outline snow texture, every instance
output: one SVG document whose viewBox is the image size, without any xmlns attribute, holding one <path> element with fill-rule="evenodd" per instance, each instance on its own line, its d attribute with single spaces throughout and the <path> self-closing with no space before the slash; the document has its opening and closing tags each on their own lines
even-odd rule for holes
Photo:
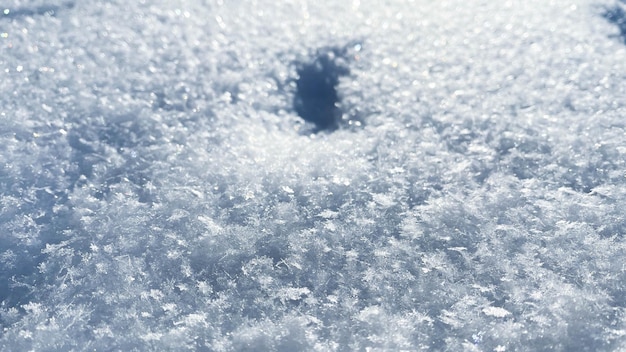
<svg viewBox="0 0 626 352">
<path fill-rule="evenodd" d="M 544 0 L 510 1 L 452 0 L 327 1 L 117 0 L 3 0 L 0 13 L 0 351 L 625 351 L 626 345 L 626 3 L 614 0 Z"/>
</svg>

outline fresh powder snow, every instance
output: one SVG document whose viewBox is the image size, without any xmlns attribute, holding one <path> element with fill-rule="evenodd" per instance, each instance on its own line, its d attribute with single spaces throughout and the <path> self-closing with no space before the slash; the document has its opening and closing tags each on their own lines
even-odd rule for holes
<svg viewBox="0 0 626 352">
<path fill-rule="evenodd" d="M 539 0 L 517 1 L 446 0 L 246 1 L 202 0 L 3 0 L 0 6 L 0 351 L 626 351 L 626 2 L 619 0 Z"/>
</svg>

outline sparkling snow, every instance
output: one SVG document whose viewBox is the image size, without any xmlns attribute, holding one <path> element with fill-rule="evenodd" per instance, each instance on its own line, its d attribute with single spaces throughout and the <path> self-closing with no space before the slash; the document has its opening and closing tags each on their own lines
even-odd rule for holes
<svg viewBox="0 0 626 352">
<path fill-rule="evenodd" d="M 625 0 L 435 1 L 424 0 L 284 1 L 161 0 L 143 1 L 4 0 L 0 6 L 0 351 L 386 351 L 409 350 L 484 351 L 610 351 L 626 349 L 626 4 Z M 318 97 L 306 84 L 325 90 Z"/>
</svg>

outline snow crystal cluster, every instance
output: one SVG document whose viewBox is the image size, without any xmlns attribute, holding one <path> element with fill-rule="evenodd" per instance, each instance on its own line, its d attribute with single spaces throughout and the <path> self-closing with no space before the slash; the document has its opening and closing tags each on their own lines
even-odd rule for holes
<svg viewBox="0 0 626 352">
<path fill-rule="evenodd" d="M 618 0 L 441 1 L 419 0 L 284 1 L 160 0 L 4 0 L 0 6 L 0 351 L 612 351 L 626 348 L 626 3 Z"/>
</svg>

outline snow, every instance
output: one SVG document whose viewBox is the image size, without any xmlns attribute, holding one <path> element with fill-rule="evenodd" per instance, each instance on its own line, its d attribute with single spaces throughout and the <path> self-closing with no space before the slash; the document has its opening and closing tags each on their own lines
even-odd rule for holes
<svg viewBox="0 0 626 352">
<path fill-rule="evenodd" d="M 503 318 L 510 314 L 507 310 L 499 307 L 487 307 L 482 309 L 483 313 L 489 316 Z"/>
<path fill-rule="evenodd" d="M 219 0 L 117 1 L 7 0 L 0 7 L 0 351 L 137 351 L 460 350 L 493 351 L 578 350 L 609 351 L 626 349 L 626 121 L 625 2 L 617 0 L 495 2 L 475 0 L 313 1 L 304 0 L 227 2 Z M 307 90 L 307 83 L 325 90 L 320 96 Z"/>
</svg>

